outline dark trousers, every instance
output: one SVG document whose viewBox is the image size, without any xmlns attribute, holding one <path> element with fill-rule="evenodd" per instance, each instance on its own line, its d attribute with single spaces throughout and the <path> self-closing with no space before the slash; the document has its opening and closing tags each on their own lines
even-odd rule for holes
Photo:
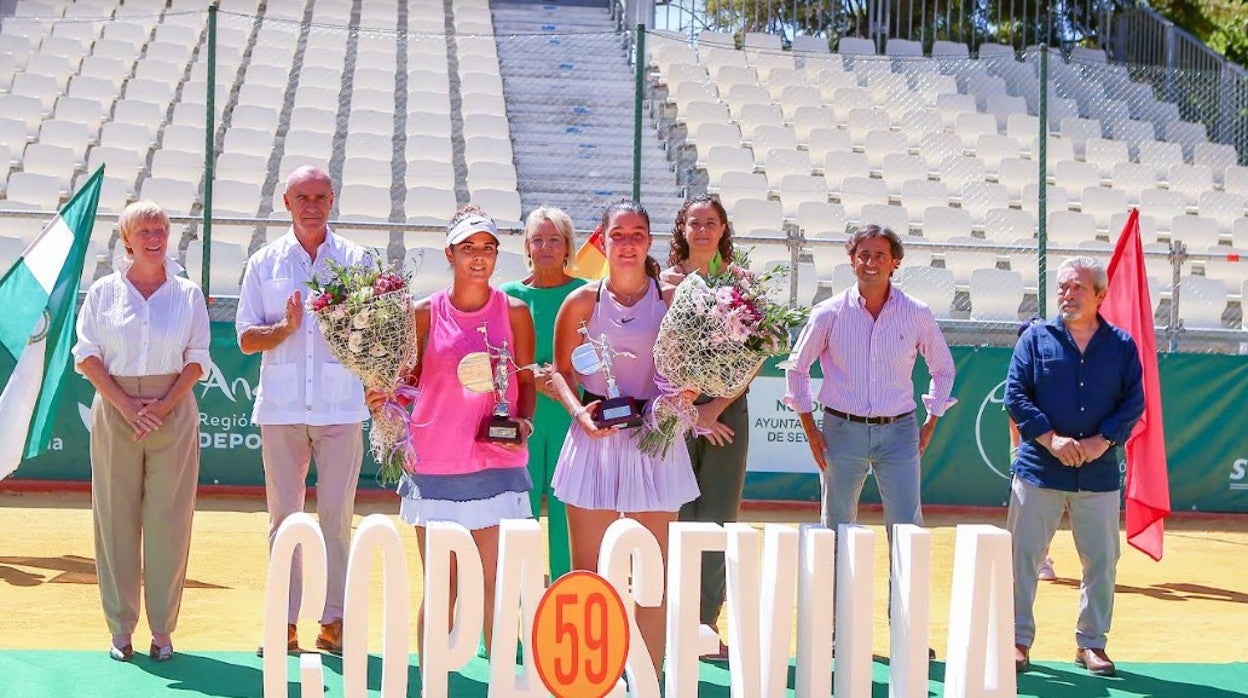
<svg viewBox="0 0 1248 698">
<path fill-rule="evenodd" d="M 729 405 L 718 419 L 736 433 L 731 444 L 715 447 L 704 436 L 687 439 L 693 469 L 701 495 L 680 509 L 679 520 L 716 523 L 720 525 L 737 520 L 744 487 L 749 436 L 749 422 L 747 396 L 742 395 Z M 716 624 L 725 598 L 726 581 L 724 553 L 704 553 L 702 566 L 700 615 L 702 624 Z"/>
</svg>

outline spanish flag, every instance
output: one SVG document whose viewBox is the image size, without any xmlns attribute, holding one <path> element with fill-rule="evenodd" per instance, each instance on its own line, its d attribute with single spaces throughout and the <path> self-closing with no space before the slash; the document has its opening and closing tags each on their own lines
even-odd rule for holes
<svg viewBox="0 0 1248 698">
<path fill-rule="evenodd" d="M 601 226 L 598 226 L 578 251 L 572 267 L 568 272 L 570 275 L 590 280 L 597 280 L 607 276 L 607 260 L 605 254 L 605 237 Z"/>
</svg>

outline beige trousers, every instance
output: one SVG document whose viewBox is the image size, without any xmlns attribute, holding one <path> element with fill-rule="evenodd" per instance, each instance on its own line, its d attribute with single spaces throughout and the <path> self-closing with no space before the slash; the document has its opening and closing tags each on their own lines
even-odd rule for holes
<svg viewBox="0 0 1248 698">
<path fill-rule="evenodd" d="M 323 426 L 301 425 L 261 425 L 262 455 L 265 474 L 267 506 L 270 518 L 269 543 L 271 548 L 278 529 L 287 516 L 303 511 L 310 463 L 315 459 L 317 474 L 316 494 L 318 520 L 326 543 L 327 561 L 327 596 L 321 619 L 323 623 L 342 618 L 345 580 L 355 496 L 363 458 L 362 423 Z M 302 580 L 301 557 L 297 548 L 292 566 L 290 593 L 288 604 L 288 622 L 295 624 L 301 602 Z"/>
<path fill-rule="evenodd" d="M 192 393 L 176 404 L 159 429 L 136 443 L 132 429 L 119 410 L 96 394 L 92 405 L 90 451 L 92 470 L 92 495 L 97 576 L 107 623 L 112 634 L 133 633 L 138 621 L 141 584 L 150 629 L 154 633 L 172 633 L 176 630 L 186 573 L 199 467 L 198 407 Z M 131 397 L 160 398 L 175 383 L 176 374 L 139 377 L 113 377 L 117 384 Z"/>
</svg>

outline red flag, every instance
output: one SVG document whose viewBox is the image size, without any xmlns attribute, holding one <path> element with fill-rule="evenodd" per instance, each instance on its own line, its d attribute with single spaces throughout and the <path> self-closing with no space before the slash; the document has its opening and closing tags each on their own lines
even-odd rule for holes
<svg viewBox="0 0 1248 698">
<path fill-rule="evenodd" d="M 569 270 L 570 275 L 590 280 L 604 278 L 607 274 L 607 266 L 605 252 L 605 237 L 601 226 L 598 226 L 578 251 L 573 264 Z"/>
<path fill-rule="evenodd" d="M 1154 315 L 1150 297 L 1138 221 L 1138 210 L 1133 209 L 1118 240 L 1108 268 L 1109 288 L 1099 311 L 1106 320 L 1130 334 L 1137 344 L 1143 370 L 1145 409 L 1125 445 L 1126 461 L 1126 527 L 1128 543 L 1155 560 L 1161 560 L 1163 549 L 1164 519 L 1171 513 L 1162 412 L 1162 405 L 1154 328 Z"/>
</svg>

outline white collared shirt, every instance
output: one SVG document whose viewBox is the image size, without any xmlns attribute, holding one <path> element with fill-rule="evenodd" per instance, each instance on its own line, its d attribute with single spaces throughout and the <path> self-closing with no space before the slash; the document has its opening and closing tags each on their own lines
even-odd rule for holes
<svg viewBox="0 0 1248 698">
<path fill-rule="evenodd" d="M 293 424 L 323 425 L 357 423 L 368 418 L 362 382 L 335 360 L 327 346 L 314 315 L 307 307 L 310 290 L 307 284 L 315 274 L 318 279 L 327 279 L 330 273 L 327 259 L 341 265 L 372 264 L 371 256 L 365 248 L 328 231 L 314 262 L 298 241 L 292 229 L 251 256 L 243 278 L 236 318 L 236 333 L 239 338 L 250 327 L 274 325 L 284 318 L 287 299 L 296 290 L 301 292 L 304 303 L 303 318 L 299 329 L 280 344 L 262 354 L 259 386 L 256 394 L 252 417 L 253 423 L 268 425 Z"/>
<path fill-rule="evenodd" d="M 209 318 L 204 297 L 199 286 L 192 281 L 177 275 L 183 270 L 172 260 L 166 260 L 166 281 L 146 300 L 125 275 L 134 262 L 128 258 L 119 258 L 114 261 L 116 271 L 94 282 L 89 289 L 77 320 L 77 341 L 72 350 L 76 372 L 82 372 L 78 364 L 92 356 L 99 358 L 111 376 L 138 376 L 180 374 L 188 364 L 198 363 L 205 374 L 211 370 Z"/>
</svg>

